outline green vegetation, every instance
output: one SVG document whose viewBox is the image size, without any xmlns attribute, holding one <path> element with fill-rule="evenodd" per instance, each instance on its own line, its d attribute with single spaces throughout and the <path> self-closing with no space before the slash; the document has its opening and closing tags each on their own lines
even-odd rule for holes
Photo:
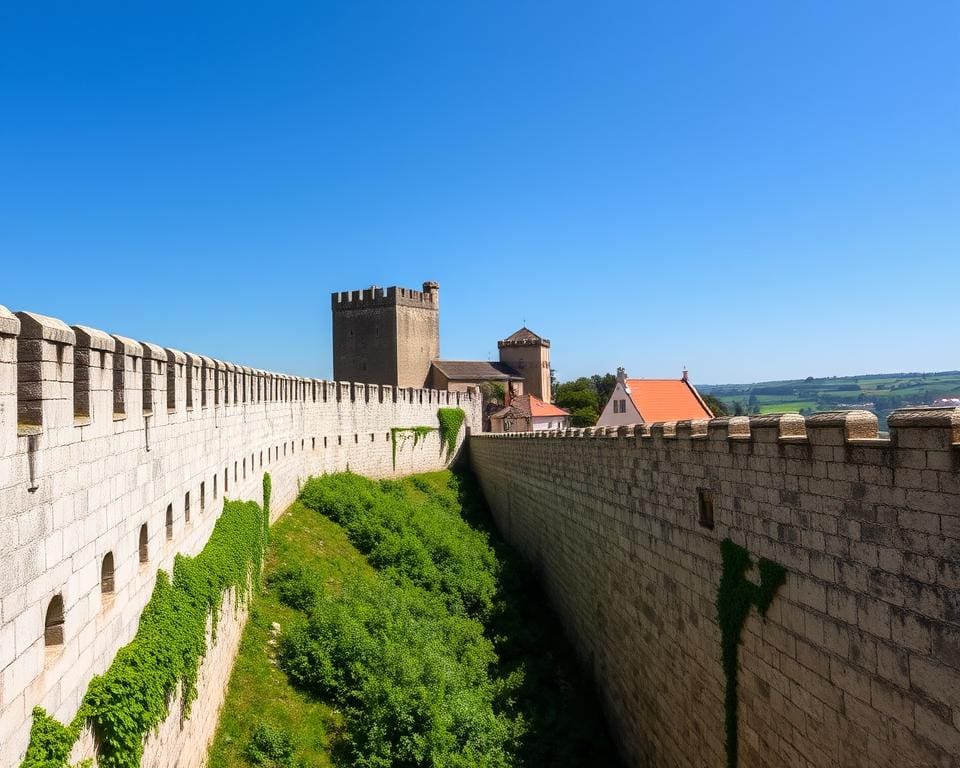
<svg viewBox="0 0 960 768">
<path fill-rule="evenodd" d="M 454 452 L 458 435 L 461 427 L 465 419 L 465 412 L 460 408 L 438 408 L 439 429 L 441 441 L 446 445 L 448 457 Z"/>
<path fill-rule="evenodd" d="M 738 691 L 738 651 L 743 627 L 753 605 L 761 616 L 765 615 L 777 591 L 785 583 L 786 571 L 782 566 L 762 557 L 756 564 L 760 579 L 759 586 L 747 579 L 746 574 L 753 566 L 748 551 L 728 539 L 724 539 L 721 544 L 722 562 L 722 573 L 716 600 L 716 605 L 721 633 L 723 667 L 726 679 L 725 698 L 725 721 L 727 764 L 728 768 L 736 768 L 738 760 L 738 722 L 737 713 Z"/>
<path fill-rule="evenodd" d="M 702 385 L 698 388 L 702 395 L 710 395 L 720 400 L 729 412 L 739 415 L 751 413 L 770 413 L 794 411 L 807 414 L 817 411 L 858 408 L 874 411 L 880 420 L 880 429 L 886 429 L 886 418 L 892 410 L 903 407 L 934 404 L 938 399 L 960 397 L 960 371 L 951 372 L 882 374 L 776 381 L 737 385 Z"/>
<path fill-rule="evenodd" d="M 204 549 L 194 558 L 176 555 L 172 580 L 166 572 L 158 572 L 154 591 L 142 614 L 135 638 L 118 652 L 108 671 L 92 680 L 77 715 L 68 726 L 56 722 L 41 709 L 35 710 L 30 743 L 21 768 L 61 768 L 66 765 L 70 750 L 86 721 L 91 723 L 99 744 L 98 765 L 108 768 L 135 768 L 140 765 L 145 736 L 167 716 L 170 699 L 182 684 L 185 716 L 195 696 L 199 664 L 206 651 L 206 625 L 212 615 L 214 628 L 225 591 L 235 589 L 238 601 L 249 596 L 251 588 L 259 583 L 265 544 L 264 514 L 260 506 L 252 502 L 225 501 L 224 508 Z M 264 488 L 269 490 L 269 481 L 265 478 Z"/>
<path fill-rule="evenodd" d="M 715 417 L 721 417 L 730 415 L 725 404 L 717 398 L 709 394 L 705 394 L 701 393 L 701 397 L 714 416 Z"/>
<path fill-rule="evenodd" d="M 308 480 L 297 503 L 276 524 L 266 567 L 268 588 L 258 597 L 231 683 L 219 733 L 211 755 L 211 768 L 250 766 L 244 749 L 254 721 L 289 733 L 296 763 L 373 766 L 546 766 L 616 765 L 616 760 L 592 694 L 532 578 L 494 533 L 478 490 L 470 478 L 443 472 L 378 483 L 347 473 Z M 283 626 L 276 658 L 285 675 L 273 665 L 270 625 L 275 620 Z"/>
<path fill-rule="evenodd" d="M 391 427 L 392 455 L 393 468 L 396 469 L 396 458 L 398 450 L 398 442 L 402 445 L 412 434 L 414 442 L 414 447 L 429 433 L 437 430 L 437 428 L 426 426 L 415 426 L 411 427 Z"/>
</svg>

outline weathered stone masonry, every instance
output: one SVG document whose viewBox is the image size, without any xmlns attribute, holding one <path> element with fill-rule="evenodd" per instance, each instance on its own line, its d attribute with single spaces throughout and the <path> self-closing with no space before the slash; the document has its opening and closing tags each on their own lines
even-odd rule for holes
<svg viewBox="0 0 960 768">
<path fill-rule="evenodd" d="M 27 745 L 33 706 L 41 705 L 64 723 L 72 718 L 92 676 L 105 670 L 118 650 L 131 639 L 160 567 L 170 571 L 175 553 L 195 554 L 205 545 L 225 497 L 260 501 L 262 473 L 270 471 L 273 482 L 272 512 L 277 515 L 295 498 L 300 481 L 310 475 L 349 468 L 373 477 L 439 469 L 449 461 L 435 432 L 414 448 L 410 442 L 401 445 L 394 468 L 390 428 L 396 426 L 437 425 L 437 407 L 460 406 L 467 412 L 466 429 L 480 427 L 479 399 L 463 394 L 314 380 L 269 373 L 145 343 L 29 313 L 12 314 L 0 306 L 0 768 L 18 765 Z M 240 632 L 224 629 L 201 672 L 200 698 L 194 703 L 192 725 L 176 722 L 174 730 L 186 728 L 190 737 L 173 736 L 168 721 L 144 757 L 152 765 L 173 764 L 180 752 L 189 756 L 180 765 L 193 765 L 209 737 Z M 45 647 L 46 610 L 57 594 L 64 600 L 63 643 Z M 114 555 L 113 594 L 102 594 L 101 571 L 106 553 Z M 242 617 L 229 610 L 221 620 L 242 626 Z"/>
<path fill-rule="evenodd" d="M 571 637 L 594 673 L 629 765 L 695 768 L 724 765 L 722 649 L 714 602 L 721 573 L 720 543 L 725 537 L 788 568 L 787 580 L 763 621 L 753 612 L 743 632 L 740 653 L 739 733 L 741 766 L 960 766 L 960 409 L 899 411 L 890 417 L 891 439 L 878 439 L 876 418 L 867 412 L 819 414 L 805 420 L 797 414 L 583 431 L 470 437 L 470 457 L 501 531 L 535 566 Z M 701 512 L 708 519 L 712 499 L 714 528 L 700 525 Z"/>
</svg>

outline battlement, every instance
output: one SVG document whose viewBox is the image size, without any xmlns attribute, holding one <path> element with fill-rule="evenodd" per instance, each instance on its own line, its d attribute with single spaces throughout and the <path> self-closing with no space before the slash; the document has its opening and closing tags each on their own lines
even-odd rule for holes
<svg viewBox="0 0 960 768">
<path fill-rule="evenodd" d="M 866 411 L 837 411 L 804 416 L 792 413 L 607 427 L 471 436 L 470 459 L 500 531 L 531 563 L 584 662 L 591 667 L 628 764 L 724 765 L 724 709 L 731 689 L 721 661 L 724 629 L 717 606 L 727 574 L 724 541 L 749 552 L 749 579 L 756 584 L 761 557 L 783 567 L 786 580 L 763 617 L 751 612 L 739 636 L 737 699 L 740 766 L 767 768 L 791 764 L 800 755 L 818 765 L 851 765 L 851 747 L 876 768 L 954 764 L 960 743 L 960 724 L 952 715 L 960 672 L 960 567 L 960 408 L 898 409 L 889 418 L 889 437 L 878 434 L 876 415 Z"/>
<path fill-rule="evenodd" d="M 490 439 L 603 438 L 636 439 L 640 444 L 654 439 L 675 440 L 725 440 L 735 444 L 777 445 L 816 449 L 842 447 L 934 451 L 947 451 L 960 448 L 960 408 L 915 407 L 895 410 L 888 419 L 889 436 L 880 436 L 877 417 L 872 412 L 855 410 L 816 413 L 808 417 L 795 413 L 673 421 L 618 426 L 575 428 L 504 433 L 486 433 L 476 436 Z M 830 452 L 820 458 L 831 461 L 844 459 Z"/>
<path fill-rule="evenodd" d="M 550 347 L 550 340 L 545 338 L 521 338 L 519 339 L 503 339 L 498 341 L 498 349 L 518 347 Z"/>
<path fill-rule="evenodd" d="M 334 311 L 352 310 L 381 307 L 408 306 L 439 310 L 439 283 L 429 281 L 424 283 L 422 291 L 395 286 L 384 288 L 373 286 L 363 290 L 335 292 L 331 294 L 331 306 Z"/>
<path fill-rule="evenodd" d="M 443 469 L 452 460 L 434 431 L 414 449 L 393 450 L 391 428 L 438 424 L 438 407 L 462 407 L 467 415 L 458 446 L 468 431 L 480 429 L 480 397 L 471 392 L 453 392 L 317 379 L 265 371 L 27 312 L 12 313 L 0 306 L 0 553 L 6 563 L 0 582 L 0 768 L 13 768 L 24 755 L 34 706 L 42 706 L 64 723 L 72 718 L 92 676 L 103 672 L 121 646 L 132 638 L 159 569 L 170 570 L 177 554 L 196 555 L 207 541 L 225 498 L 260 500 L 263 472 L 271 473 L 277 514 L 295 499 L 300 484 L 307 476 L 349 469 L 376 478 Z M 216 721 L 213 698 L 193 706 L 201 718 L 191 739 L 201 757 Z M 111 593 L 106 597 L 100 578 L 109 561 Z M 58 629 L 48 638 L 47 626 L 53 614 Z M 229 659 L 223 659 L 223 675 L 229 674 Z"/>
</svg>

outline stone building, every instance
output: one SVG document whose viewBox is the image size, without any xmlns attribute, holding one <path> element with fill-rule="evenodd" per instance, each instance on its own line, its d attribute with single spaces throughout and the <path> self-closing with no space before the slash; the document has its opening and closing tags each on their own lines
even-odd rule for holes
<svg viewBox="0 0 960 768">
<path fill-rule="evenodd" d="M 335 379 L 360 383 L 419 388 L 426 386 L 434 389 L 463 392 L 490 382 L 502 384 L 507 398 L 530 393 L 547 404 L 552 400 L 550 369 L 550 341 L 524 327 L 498 342 L 499 362 L 440 360 L 439 309 L 439 286 L 437 282 L 423 282 L 423 291 L 397 287 L 379 288 L 375 286 L 361 291 L 336 292 L 332 294 L 333 332 L 333 370 Z"/>
<path fill-rule="evenodd" d="M 375 286 L 359 291 L 336 292 L 332 294 L 333 332 L 333 367 L 335 380 L 418 389 L 426 386 L 430 377 L 431 362 L 439 357 L 439 284 L 429 281 L 423 283 L 423 291 L 396 287 L 380 288 Z"/>
<path fill-rule="evenodd" d="M 489 418 L 491 432 L 497 433 L 565 429 L 571 426 L 571 415 L 569 411 L 544 401 L 532 394 L 509 398 L 505 406 L 491 414 Z"/>
</svg>

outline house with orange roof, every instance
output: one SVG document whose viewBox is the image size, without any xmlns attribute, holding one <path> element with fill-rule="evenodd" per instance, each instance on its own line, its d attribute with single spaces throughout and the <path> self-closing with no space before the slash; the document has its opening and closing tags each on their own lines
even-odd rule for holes
<svg viewBox="0 0 960 768">
<path fill-rule="evenodd" d="M 508 397 L 508 405 L 490 415 L 490 430 L 495 433 L 510 432 L 527 432 L 541 430 L 564 429 L 570 426 L 571 416 L 569 411 L 544 401 L 532 394 Z"/>
<path fill-rule="evenodd" d="M 621 366 L 618 370 L 615 389 L 602 411 L 596 426 L 614 426 L 694 419 L 708 419 L 714 416 L 688 378 L 688 372 L 684 370 L 681 379 L 629 379 Z"/>
</svg>

